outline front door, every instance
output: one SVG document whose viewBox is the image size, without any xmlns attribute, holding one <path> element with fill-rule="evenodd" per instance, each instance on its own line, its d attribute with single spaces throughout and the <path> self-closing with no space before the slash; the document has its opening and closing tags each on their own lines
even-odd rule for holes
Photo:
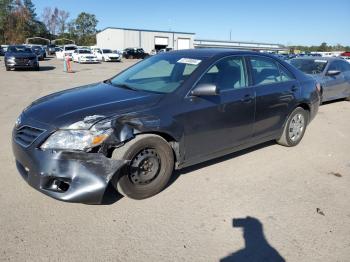
<svg viewBox="0 0 350 262">
<path fill-rule="evenodd" d="M 247 142 L 251 138 L 254 119 L 255 105 L 254 89 L 248 86 L 248 81 L 246 71 L 245 61 L 243 57 L 232 56 L 220 60 L 205 73 L 197 84 L 197 86 L 203 84 L 214 84 L 219 88 L 220 94 L 216 96 L 186 97 L 184 101 L 186 110 L 182 116 L 179 116 L 184 123 L 185 141 L 185 146 L 186 150 L 185 155 L 186 160 L 193 160 L 205 157 Z"/>
</svg>

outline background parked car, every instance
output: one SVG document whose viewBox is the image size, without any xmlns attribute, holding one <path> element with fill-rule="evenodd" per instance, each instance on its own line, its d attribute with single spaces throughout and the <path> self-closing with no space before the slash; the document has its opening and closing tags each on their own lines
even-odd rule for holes
<svg viewBox="0 0 350 262">
<path fill-rule="evenodd" d="M 90 49 L 79 49 L 81 48 L 77 49 L 73 52 L 72 57 L 73 62 L 84 63 L 99 63 L 99 61 L 96 56 L 97 55 L 94 55 Z"/>
<path fill-rule="evenodd" d="M 62 59 L 62 60 L 67 56 L 69 56 L 70 60 L 72 60 L 72 56 L 73 52 L 77 49 L 77 46 L 72 44 L 68 45 L 64 45 L 61 49 L 60 51 L 56 51 L 56 55 L 57 59 Z"/>
<path fill-rule="evenodd" d="M 96 48 L 91 49 L 93 50 L 94 55 L 96 55 L 97 59 L 101 61 L 108 62 L 119 62 L 121 61 L 121 57 L 119 54 L 115 53 L 110 49 Z"/>
<path fill-rule="evenodd" d="M 321 86 L 321 102 L 325 102 L 342 98 L 350 98 L 350 64 L 340 58 L 324 57 L 317 58 L 313 57 L 304 57 L 302 58 L 297 58 L 290 60 L 290 63 L 297 68 L 307 74 L 312 76 Z"/>
<path fill-rule="evenodd" d="M 143 59 L 149 56 L 149 54 L 145 52 L 142 48 L 126 48 L 123 52 L 123 57 L 127 59 Z"/>
<path fill-rule="evenodd" d="M 30 46 L 34 54 L 35 52 L 36 56 L 37 54 L 38 60 L 44 60 L 46 57 L 46 53 L 45 49 L 41 46 L 37 45 L 32 45 Z"/>
<path fill-rule="evenodd" d="M 46 51 L 48 55 L 54 55 L 56 52 L 56 48 L 57 46 L 53 44 L 49 44 L 51 45 L 48 45 Z"/>
<path fill-rule="evenodd" d="M 4 56 L 5 52 L 1 46 L 0 47 L 0 56 Z"/>
<path fill-rule="evenodd" d="M 36 54 L 32 52 L 32 49 L 24 45 L 13 45 L 8 47 L 7 51 L 5 54 L 5 60 L 4 58 L 6 70 L 9 71 L 10 69 L 23 68 L 33 69 L 38 71 L 39 69 L 39 64 L 38 59 Z"/>
</svg>

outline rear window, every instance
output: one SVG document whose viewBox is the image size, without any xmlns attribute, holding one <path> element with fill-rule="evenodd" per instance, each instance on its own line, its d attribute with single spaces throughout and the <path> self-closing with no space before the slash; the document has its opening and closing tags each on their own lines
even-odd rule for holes
<svg viewBox="0 0 350 262">
<path fill-rule="evenodd" d="M 323 72 L 328 62 L 327 60 L 323 59 L 294 59 L 290 60 L 290 63 L 298 69 L 307 74 L 319 74 Z"/>
</svg>

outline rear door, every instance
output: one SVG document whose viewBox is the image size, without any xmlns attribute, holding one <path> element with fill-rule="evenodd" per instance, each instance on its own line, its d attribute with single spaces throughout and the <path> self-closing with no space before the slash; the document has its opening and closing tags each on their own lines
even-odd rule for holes
<svg viewBox="0 0 350 262">
<path fill-rule="evenodd" d="M 256 96 L 256 108 L 254 128 L 254 137 L 256 139 L 275 135 L 275 134 L 279 133 L 289 114 L 292 108 L 296 107 L 296 100 L 300 91 L 299 84 L 291 72 L 290 72 L 278 62 L 274 59 L 261 56 L 250 56 L 250 68 Z"/>
<path fill-rule="evenodd" d="M 345 97 L 349 97 L 350 95 L 350 63 L 349 63 L 345 61 L 339 61 L 340 65 L 340 69 L 344 77 L 343 92 L 342 96 Z"/>
<path fill-rule="evenodd" d="M 326 69 L 325 78 L 324 76 L 325 82 L 325 84 L 323 88 L 323 101 L 331 100 L 339 98 L 344 97 L 343 94 L 345 88 L 345 78 L 343 72 L 342 74 L 341 65 L 338 61 L 331 61 L 327 68 Z M 327 72 L 332 70 L 336 70 L 341 72 L 340 74 L 331 76 L 326 74 L 328 73 Z"/>
</svg>

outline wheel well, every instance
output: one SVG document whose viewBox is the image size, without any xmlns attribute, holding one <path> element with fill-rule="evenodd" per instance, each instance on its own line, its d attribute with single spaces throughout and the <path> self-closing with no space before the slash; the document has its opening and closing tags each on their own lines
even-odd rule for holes
<svg viewBox="0 0 350 262">
<path fill-rule="evenodd" d="M 300 107 L 309 112 L 310 112 L 310 108 L 308 104 L 304 103 L 301 104 L 297 106 Z"/>
<path fill-rule="evenodd" d="M 172 149 L 174 154 L 174 159 L 176 163 L 180 158 L 179 144 L 177 140 L 169 134 L 161 132 L 156 132 L 152 131 L 154 132 L 145 132 L 137 134 L 136 135 L 136 136 L 139 135 L 151 134 L 159 136 L 166 140 L 168 142 Z M 109 157 L 115 149 L 115 148 L 112 148 L 108 153 Z M 129 139 L 132 140 L 133 138 Z"/>
</svg>

